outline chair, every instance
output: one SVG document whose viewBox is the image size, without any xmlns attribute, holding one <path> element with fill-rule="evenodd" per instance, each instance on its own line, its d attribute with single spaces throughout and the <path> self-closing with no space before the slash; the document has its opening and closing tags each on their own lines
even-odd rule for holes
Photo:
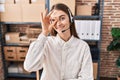
<svg viewBox="0 0 120 80">
<path fill-rule="evenodd" d="M 39 71 L 40 70 L 36 71 L 36 80 L 40 80 L 40 72 Z"/>
</svg>

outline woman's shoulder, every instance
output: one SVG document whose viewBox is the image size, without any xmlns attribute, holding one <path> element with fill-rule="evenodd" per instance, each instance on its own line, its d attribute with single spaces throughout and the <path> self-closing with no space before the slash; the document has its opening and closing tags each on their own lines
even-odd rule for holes
<svg viewBox="0 0 120 80">
<path fill-rule="evenodd" d="M 76 38 L 75 39 L 78 44 L 87 45 L 89 44 L 85 41 L 79 38 L 74 37 Z"/>
<path fill-rule="evenodd" d="M 56 36 L 48 36 L 47 39 L 48 42 L 54 42 L 56 38 Z"/>
</svg>

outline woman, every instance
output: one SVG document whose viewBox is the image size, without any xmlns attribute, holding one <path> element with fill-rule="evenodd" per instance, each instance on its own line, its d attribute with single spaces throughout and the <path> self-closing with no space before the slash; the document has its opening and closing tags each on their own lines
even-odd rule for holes
<svg viewBox="0 0 120 80">
<path fill-rule="evenodd" d="M 49 14 L 47 14 L 47 10 L 43 13 L 41 13 L 42 32 L 38 37 L 38 39 L 32 43 L 31 44 L 28 51 L 24 64 L 24 66 L 25 70 L 30 71 L 36 71 L 41 69 L 42 68 L 43 68 L 43 72 L 41 78 L 41 80 L 93 80 L 93 72 L 92 61 L 89 47 L 87 43 L 78 38 L 78 36 L 75 29 L 74 22 L 72 18 L 72 14 L 70 10 L 66 5 L 62 4 L 57 4 L 53 6 Z M 49 33 L 52 36 L 48 36 Z"/>
</svg>

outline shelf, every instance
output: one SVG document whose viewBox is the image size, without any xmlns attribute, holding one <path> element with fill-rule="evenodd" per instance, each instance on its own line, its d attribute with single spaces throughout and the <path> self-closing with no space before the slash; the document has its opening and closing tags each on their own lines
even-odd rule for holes
<svg viewBox="0 0 120 80">
<path fill-rule="evenodd" d="M 39 22 L 0 22 L 2 24 L 42 24 Z"/>
<path fill-rule="evenodd" d="M 95 42 L 102 41 L 100 39 L 98 40 L 91 40 L 93 39 L 89 40 L 81 39 L 87 42 Z"/>
<path fill-rule="evenodd" d="M 17 46 L 28 47 L 30 45 L 21 44 L 17 44 L 11 43 L 13 44 L 2 44 L 5 46 Z"/>
<path fill-rule="evenodd" d="M 21 78 L 36 78 L 36 73 L 34 72 L 35 73 L 28 74 L 16 73 L 8 73 L 8 77 L 12 77 Z"/>
<path fill-rule="evenodd" d="M 101 19 L 103 17 L 101 16 L 76 16 L 72 17 L 76 20 L 83 19 L 88 19 L 86 20 L 91 19 L 96 19 L 94 20 L 99 19 Z"/>
<path fill-rule="evenodd" d="M 36 72 L 32 72 L 31 74 L 27 74 L 19 73 L 8 73 L 8 77 L 23 78 L 36 78 Z M 40 76 L 42 73 L 43 69 L 42 69 L 40 71 L 39 69 Z"/>
</svg>

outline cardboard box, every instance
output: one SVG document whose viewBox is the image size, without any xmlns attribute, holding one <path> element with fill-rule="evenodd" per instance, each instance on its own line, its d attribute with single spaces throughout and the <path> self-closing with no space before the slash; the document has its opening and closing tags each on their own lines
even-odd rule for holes
<svg viewBox="0 0 120 80">
<path fill-rule="evenodd" d="M 19 73 L 28 74 L 32 73 L 27 71 L 26 71 L 23 66 L 23 63 L 19 63 L 18 65 L 18 69 Z"/>
<path fill-rule="evenodd" d="M 25 4 L 27 5 L 22 5 L 22 10 L 23 8 L 22 13 L 22 18 L 23 22 L 40 22 L 40 16 L 41 18 L 40 13 L 44 11 L 45 11 L 45 4 Z"/>
<path fill-rule="evenodd" d="M 98 79 L 97 78 L 98 70 L 98 63 L 93 63 L 93 72 L 94 80 Z"/>
<path fill-rule="evenodd" d="M 6 46 L 5 45 L 4 50 L 5 59 L 9 61 L 17 61 L 16 48 L 17 47 Z"/>
<path fill-rule="evenodd" d="M 47 0 L 21 0 L 21 3 L 24 4 L 45 4 L 45 1 Z"/>
<path fill-rule="evenodd" d="M 5 0 L 0 0 L 0 4 L 4 4 L 5 2 Z"/>
<path fill-rule="evenodd" d="M 17 51 L 17 60 L 20 61 L 24 61 L 28 50 L 28 47 L 16 47 Z"/>
<path fill-rule="evenodd" d="M 1 21 L 6 22 L 22 22 L 21 8 L 20 4 L 5 4 L 5 12 L 2 12 L 1 15 Z M 9 1 L 10 1 L 11 0 L 9 0 Z"/>
<path fill-rule="evenodd" d="M 5 4 L 21 4 L 21 0 L 5 0 Z"/>
<path fill-rule="evenodd" d="M 50 0 L 50 9 L 54 4 L 58 3 L 62 3 L 67 5 L 70 9 L 73 15 L 75 15 L 75 2 L 77 1 L 73 0 Z"/>
<path fill-rule="evenodd" d="M 76 15 L 89 16 L 93 15 L 92 14 L 92 6 L 88 5 L 78 5 L 77 8 Z"/>
<path fill-rule="evenodd" d="M 20 33 L 18 32 L 10 32 L 5 34 L 5 38 L 6 44 L 12 43 L 15 44 L 13 43 L 17 44 L 15 43 L 19 44 L 20 38 L 19 37 Z"/>
<path fill-rule="evenodd" d="M 37 38 L 38 36 L 42 31 L 42 29 L 40 28 L 28 27 L 26 30 L 27 37 L 30 38 Z"/>
<path fill-rule="evenodd" d="M 45 4 L 45 0 L 31 0 L 31 3 L 34 4 Z"/>
<path fill-rule="evenodd" d="M 13 65 L 9 65 L 8 68 L 8 73 L 19 73 L 18 69 L 18 65 L 16 64 L 11 64 Z"/>
</svg>

